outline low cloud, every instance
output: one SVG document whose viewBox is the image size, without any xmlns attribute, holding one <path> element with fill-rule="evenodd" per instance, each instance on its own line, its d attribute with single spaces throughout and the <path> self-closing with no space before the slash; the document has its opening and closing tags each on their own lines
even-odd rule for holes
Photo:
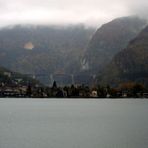
<svg viewBox="0 0 148 148">
<path fill-rule="evenodd" d="M 0 24 L 1 26 L 21 23 L 22 24 L 33 24 L 31 23 L 40 24 L 64 24 L 85 23 L 89 25 L 96 25 L 104 23 L 113 19 L 117 17 L 119 17 L 136 14 L 140 16 L 145 17 L 147 16 L 146 11 L 148 7 L 148 2 L 145 0 L 139 0 L 141 1 L 137 2 L 134 0 L 110 0 L 112 1 L 104 0 L 70 0 L 6 0 L 4 1 L 0 0 L 0 14 L 1 12 L 0 19 Z"/>
<path fill-rule="evenodd" d="M 148 5 L 148 1 L 147 0 L 143 0 L 137 1 L 131 0 L 128 4 L 128 9 L 129 13 L 137 15 L 144 18 L 148 19 L 148 13 L 147 15 Z"/>
</svg>

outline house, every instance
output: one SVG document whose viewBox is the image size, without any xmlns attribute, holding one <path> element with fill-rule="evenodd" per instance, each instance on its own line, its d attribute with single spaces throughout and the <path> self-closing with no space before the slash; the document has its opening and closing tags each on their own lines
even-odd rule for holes
<svg viewBox="0 0 148 148">
<path fill-rule="evenodd" d="M 90 97 L 96 98 L 97 96 L 98 98 L 98 94 L 96 90 L 93 90 L 90 95 Z"/>
</svg>

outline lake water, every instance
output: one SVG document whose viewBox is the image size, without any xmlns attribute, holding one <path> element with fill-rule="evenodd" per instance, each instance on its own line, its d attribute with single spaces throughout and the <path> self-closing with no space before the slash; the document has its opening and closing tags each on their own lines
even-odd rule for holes
<svg viewBox="0 0 148 148">
<path fill-rule="evenodd" d="M 114 100 L 104 99 L 96 100 L 80 99 L 82 100 L 74 99 L 69 100 L 63 99 L 6 99 L 0 99 L 0 148 L 148 148 L 148 100 L 143 99 L 141 100 L 136 99 L 136 100 Z"/>
</svg>

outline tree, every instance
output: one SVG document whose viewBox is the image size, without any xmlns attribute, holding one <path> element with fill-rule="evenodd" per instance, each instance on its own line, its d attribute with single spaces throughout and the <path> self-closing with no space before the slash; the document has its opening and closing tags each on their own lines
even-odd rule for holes
<svg viewBox="0 0 148 148">
<path fill-rule="evenodd" d="M 55 80 L 53 83 L 53 84 L 52 88 L 55 89 L 57 89 L 57 84 Z"/>
<path fill-rule="evenodd" d="M 29 97 L 31 97 L 32 92 L 31 85 L 29 84 L 26 91 L 26 95 Z"/>
<path fill-rule="evenodd" d="M 141 84 L 135 84 L 132 89 L 133 95 L 137 97 L 137 93 L 142 93 L 144 89 L 144 86 Z"/>
</svg>

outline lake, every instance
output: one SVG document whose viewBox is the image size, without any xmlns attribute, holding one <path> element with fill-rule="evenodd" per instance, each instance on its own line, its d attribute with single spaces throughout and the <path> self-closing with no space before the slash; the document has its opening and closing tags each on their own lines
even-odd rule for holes
<svg viewBox="0 0 148 148">
<path fill-rule="evenodd" d="M 0 99 L 0 148 L 148 148 L 148 100 L 144 99 L 128 99 L 118 99 L 114 100 L 108 99 L 67 99 Z"/>
</svg>

